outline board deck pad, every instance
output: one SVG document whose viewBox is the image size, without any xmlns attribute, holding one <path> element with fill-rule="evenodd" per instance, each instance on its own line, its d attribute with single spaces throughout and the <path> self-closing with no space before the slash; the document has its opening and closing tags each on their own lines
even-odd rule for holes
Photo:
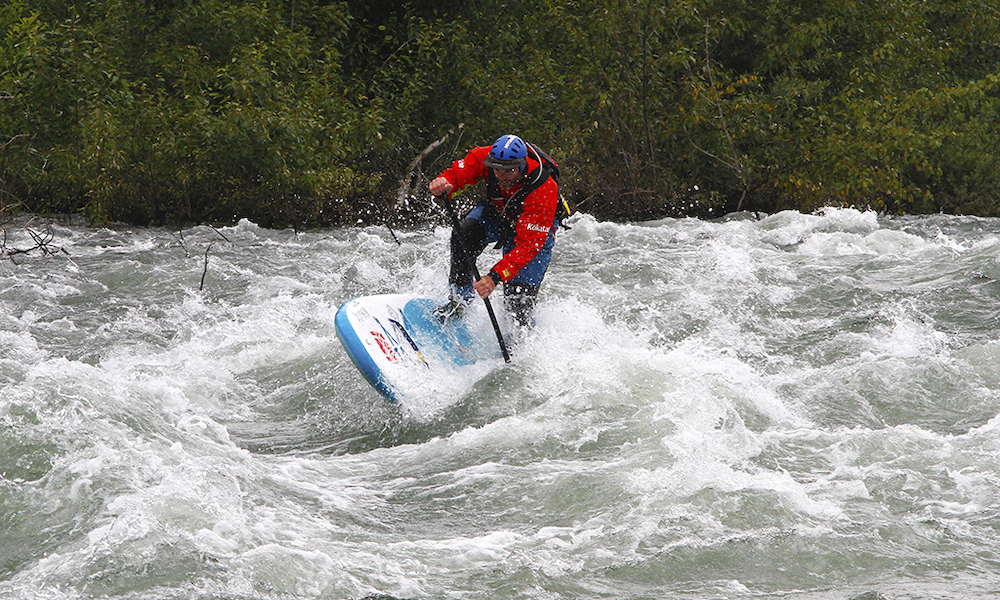
<svg viewBox="0 0 1000 600">
<path fill-rule="evenodd" d="M 433 312 L 444 301 L 404 294 L 388 294 L 357 298 L 342 305 L 334 318 L 337 335 L 352 361 L 368 382 L 391 402 L 410 402 L 434 396 L 460 393 L 462 385 L 481 376 L 502 362 L 501 352 L 491 325 L 484 311 L 473 305 L 467 307 L 462 317 L 443 324 Z"/>
</svg>

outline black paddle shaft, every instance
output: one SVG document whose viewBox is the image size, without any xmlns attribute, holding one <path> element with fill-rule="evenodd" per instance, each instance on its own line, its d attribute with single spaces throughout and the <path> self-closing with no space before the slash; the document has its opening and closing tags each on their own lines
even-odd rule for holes
<svg viewBox="0 0 1000 600">
<path fill-rule="evenodd" d="M 452 204 L 451 199 L 446 195 L 438 196 L 443 202 L 447 212 L 451 220 L 454 234 L 458 236 L 459 249 L 462 254 L 466 256 L 470 267 L 476 281 L 480 280 L 480 274 L 477 267 L 474 252 L 469 251 L 466 240 L 462 234 L 457 215 Z M 484 302 L 500 347 L 505 362 L 510 363 L 511 359 L 491 303 L 488 297 L 483 297 Z"/>
</svg>

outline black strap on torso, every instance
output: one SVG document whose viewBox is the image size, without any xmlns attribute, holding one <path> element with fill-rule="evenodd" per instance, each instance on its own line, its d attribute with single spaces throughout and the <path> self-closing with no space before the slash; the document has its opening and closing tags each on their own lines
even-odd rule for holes
<svg viewBox="0 0 1000 600">
<path fill-rule="evenodd" d="M 524 201 L 529 194 L 537 189 L 551 177 L 550 171 L 543 166 L 539 166 L 524 177 L 521 188 L 509 199 L 502 194 L 495 173 L 490 169 L 487 182 L 486 198 L 482 203 L 493 209 L 509 227 L 513 229 L 522 212 Z M 492 200 L 503 200 L 502 210 L 497 210 L 496 206 Z"/>
</svg>

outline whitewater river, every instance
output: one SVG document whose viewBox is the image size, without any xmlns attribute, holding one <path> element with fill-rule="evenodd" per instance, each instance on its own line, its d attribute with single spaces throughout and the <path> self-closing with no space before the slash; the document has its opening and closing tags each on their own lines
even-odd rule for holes
<svg viewBox="0 0 1000 600">
<path fill-rule="evenodd" d="M 431 226 L 393 234 L 385 226 L 301 232 L 262 229 L 246 221 L 229 228 L 139 229 L 30 224 L 48 248 L 0 260 L 0 597 L 13 599 L 260 600 L 392 598 L 422 600 L 964 599 L 997 597 L 1000 579 L 1000 220 L 950 217 L 893 218 L 840 209 L 711 222 L 691 219 L 615 225 L 581 215 L 561 233 L 539 304 L 536 327 L 518 341 L 512 362 L 456 387 L 461 392 L 401 407 L 389 405 L 361 378 L 335 336 L 334 316 L 341 303 L 360 295 L 407 291 L 444 296 L 449 229 Z M 4 247 L 26 249 L 35 243 L 26 230 L 8 224 Z"/>
</svg>

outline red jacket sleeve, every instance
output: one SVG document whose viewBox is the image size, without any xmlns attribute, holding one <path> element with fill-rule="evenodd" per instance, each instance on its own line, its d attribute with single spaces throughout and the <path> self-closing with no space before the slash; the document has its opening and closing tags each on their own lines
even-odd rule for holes
<svg viewBox="0 0 1000 600">
<path fill-rule="evenodd" d="M 488 168 L 483 164 L 492 147 L 482 146 L 470 149 L 465 157 L 454 162 L 451 167 L 444 170 L 441 174 L 454 186 L 456 191 L 484 180 L 488 177 Z"/>
<path fill-rule="evenodd" d="M 513 246 L 492 269 L 502 276 L 504 282 L 508 281 L 527 264 L 534 259 L 545 243 L 554 221 L 558 203 L 558 185 L 552 177 L 528 195 L 525 199 L 520 217 L 517 221 Z"/>
</svg>

